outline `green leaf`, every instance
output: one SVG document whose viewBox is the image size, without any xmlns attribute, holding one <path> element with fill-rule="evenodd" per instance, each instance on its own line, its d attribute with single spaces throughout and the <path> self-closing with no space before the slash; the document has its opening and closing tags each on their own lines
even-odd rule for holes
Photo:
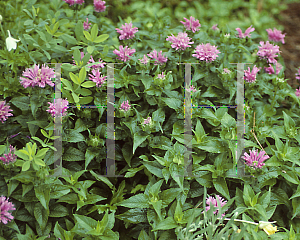
<svg viewBox="0 0 300 240">
<path fill-rule="evenodd" d="M 86 69 L 84 68 L 82 68 L 79 73 L 79 84 L 80 84 L 85 80 L 86 76 Z"/>
<path fill-rule="evenodd" d="M 42 206 L 47 210 L 49 205 L 50 197 L 50 188 L 49 188 L 46 186 L 35 186 L 34 188 L 36 197 L 38 198 Z"/>
<path fill-rule="evenodd" d="M 180 99 L 174 98 L 167 98 L 161 97 L 161 100 L 165 102 L 167 105 L 169 107 L 177 111 L 181 108 L 182 101 Z"/>
<path fill-rule="evenodd" d="M 93 219 L 89 217 L 84 216 L 75 214 L 73 214 L 73 215 L 80 226 L 84 228 L 86 232 L 87 231 L 90 231 L 97 226 L 97 222 Z"/>
<path fill-rule="evenodd" d="M 4 145 L 0 145 L 0 155 L 1 155 L 5 152 L 6 146 Z"/>
<path fill-rule="evenodd" d="M 227 185 L 225 178 L 216 178 L 218 179 L 213 179 L 213 184 L 216 190 L 228 199 L 230 199 L 229 191 Z"/>
<path fill-rule="evenodd" d="M 71 82 L 63 78 L 61 78 L 61 82 L 66 86 L 65 89 L 69 90 L 73 90 L 73 86 L 72 86 Z"/>
<path fill-rule="evenodd" d="M 121 202 L 116 204 L 124 207 L 133 208 L 149 208 L 149 205 L 147 197 L 143 194 L 142 193 L 133 196 L 128 199 L 125 200 Z"/>
<path fill-rule="evenodd" d="M 55 34 L 58 29 L 59 25 L 59 22 L 56 22 L 53 27 L 52 31 L 53 35 Z M 70 37 L 71 37 L 71 36 L 70 35 Z"/>
<path fill-rule="evenodd" d="M 151 240 L 151 239 L 148 235 L 144 230 L 143 228 L 138 237 L 138 240 Z"/>
<path fill-rule="evenodd" d="M 29 170 L 30 166 L 30 161 L 26 161 L 26 163 L 25 161 L 22 167 L 22 171 L 26 171 Z"/>
<path fill-rule="evenodd" d="M 147 168 L 147 170 L 153 174 L 158 177 L 163 178 L 162 169 L 163 168 L 158 162 L 152 161 L 147 162 L 143 161 L 143 165 Z"/>
<path fill-rule="evenodd" d="M 91 54 L 92 54 L 95 48 L 95 46 L 88 46 L 87 48 L 87 52 Z"/>
<path fill-rule="evenodd" d="M 100 175 L 98 175 L 94 172 L 91 170 L 90 173 L 99 181 L 101 181 L 108 185 L 112 190 L 114 186 L 113 185 L 108 178 Z"/>
<path fill-rule="evenodd" d="M 90 33 L 86 31 L 83 32 L 85 36 L 88 41 L 92 41 Z"/>
<path fill-rule="evenodd" d="M 44 148 L 40 150 L 39 150 L 35 156 L 37 158 L 43 159 L 46 154 L 46 152 L 50 149 L 48 148 Z"/>
<path fill-rule="evenodd" d="M 64 34 L 60 36 L 65 42 L 69 44 L 76 45 L 78 44 L 77 40 L 73 37 L 67 34 Z"/>
<path fill-rule="evenodd" d="M 63 160 L 68 161 L 80 161 L 85 160 L 84 154 L 79 150 L 75 148 L 71 147 L 69 147 L 65 152 L 63 155 Z"/>
<path fill-rule="evenodd" d="M 207 152 L 216 153 L 226 152 L 227 150 L 227 149 L 224 144 L 222 140 L 215 138 L 210 137 L 207 141 L 195 146 L 197 148 L 207 151 Z"/>
<path fill-rule="evenodd" d="M 98 28 L 97 24 L 94 24 L 91 30 L 91 41 L 94 41 L 96 38 L 98 34 Z"/>
<path fill-rule="evenodd" d="M 197 141 L 197 143 L 201 143 L 203 139 L 204 140 L 205 139 L 207 134 L 206 134 L 204 129 L 202 125 L 200 120 L 198 118 L 197 121 L 196 127 L 195 131 L 196 129 L 195 133 Z"/>
<path fill-rule="evenodd" d="M 291 171 L 287 171 L 286 173 L 281 173 L 282 176 L 288 181 L 295 184 L 299 185 L 300 182 L 299 181 L 297 174 Z"/>
<path fill-rule="evenodd" d="M 183 187 L 184 175 L 184 168 L 180 165 L 179 167 L 177 164 L 171 163 L 169 167 L 169 169 L 171 176 L 174 180 L 179 186 L 182 191 L 184 191 Z"/>
<path fill-rule="evenodd" d="M 224 113 L 226 114 L 222 117 L 221 122 L 221 124 L 227 128 L 228 129 L 236 127 L 236 122 L 234 118 L 232 117 L 227 113 Z"/>
<path fill-rule="evenodd" d="M 82 97 L 78 98 L 81 100 L 79 100 L 79 104 L 87 104 L 92 102 L 94 98 L 89 96 L 90 97 Z"/>
<path fill-rule="evenodd" d="M 50 210 L 50 214 L 49 217 L 64 217 L 69 215 L 69 211 L 68 211 L 67 207 L 64 206 L 60 204 L 55 203 L 55 204 L 51 206 Z"/>
<path fill-rule="evenodd" d="M 103 34 L 99 36 L 92 42 L 96 43 L 99 43 L 104 41 L 110 36 L 107 34 Z"/>
<path fill-rule="evenodd" d="M 46 166 L 46 164 L 40 159 L 38 159 L 34 158 L 34 163 L 40 166 Z"/>
<path fill-rule="evenodd" d="M 130 209 L 126 212 L 122 214 L 118 215 L 116 215 L 116 219 L 117 218 L 125 222 L 131 222 L 129 223 L 139 224 L 143 222 L 147 223 L 148 222 L 147 217 L 146 211 L 143 211 L 146 209 L 137 208 L 134 208 Z"/>
<path fill-rule="evenodd" d="M 46 209 L 44 209 L 40 202 L 39 202 L 35 204 L 34 211 L 34 215 L 39 225 L 42 230 L 43 232 L 47 224 L 48 218 L 48 214 Z"/>
<path fill-rule="evenodd" d="M 298 215 L 300 212 L 300 199 L 298 198 L 293 198 L 292 201 L 293 211 L 293 215 L 291 220 L 293 220 L 294 217 L 298 216 Z"/>
<path fill-rule="evenodd" d="M 165 230 L 176 228 L 178 227 L 178 225 L 172 217 L 167 217 L 167 218 L 157 224 L 155 228 L 152 230 L 150 231 Z"/>
<path fill-rule="evenodd" d="M 75 35 L 77 40 L 80 41 L 83 36 L 83 30 L 84 32 L 83 23 L 81 20 L 79 20 L 76 25 L 75 28 Z"/>
<path fill-rule="evenodd" d="M 75 103 L 79 103 L 79 99 L 78 95 L 73 92 L 72 91 L 72 96 L 75 102 Z"/>
<path fill-rule="evenodd" d="M 77 76 L 71 72 L 69 74 L 71 79 L 75 84 L 80 85 L 80 81 L 78 77 L 79 76 Z"/>
<path fill-rule="evenodd" d="M 96 86 L 96 83 L 92 81 L 87 81 L 83 83 L 82 82 L 81 86 L 86 88 L 90 88 Z"/>
<path fill-rule="evenodd" d="M 11 180 L 7 185 L 8 189 L 8 192 L 7 197 L 9 197 L 12 193 L 18 186 L 20 182 L 15 180 Z"/>
<path fill-rule="evenodd" d="M 93 152 L 88 148 L 86 149 L 85 158 L 85 169 L 87 169 L 87 167 L 94 157 L 98 155 L 98 154 L 97 152 Z"/>
<path fill-rule="evenodd" d="M 134 135 L 133 151 L 133 155 L 135 152 L 135 151 L 139 145 L 141 145 L 148 137 L 149 136 L 151 135 L 141 131 L 138 132 L 137 131 Z"/>
</svg>

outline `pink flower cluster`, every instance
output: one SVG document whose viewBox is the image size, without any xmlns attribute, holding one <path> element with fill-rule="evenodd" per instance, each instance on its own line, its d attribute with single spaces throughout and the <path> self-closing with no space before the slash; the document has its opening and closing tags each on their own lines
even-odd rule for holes
<svg viewBox="0 0 300 240">
<path fill-rule="evenodd" d="M 155 59 L 155 61 L 154 65 L 160 64 L 164 64 L 168 59 L 163 54 L 162 56 L 162 52 L 161 50 L 158 54 L 155 48 L 153 51 L 148 54 L 147 54 L 151 59 Z M 146 55 L 144 55 L 143 59 L 138 59 L 141 63 L 146 65 L 149 61 L 149 58 L 146 57 Z"/>
<path fill-rule="evenodd" d="M 208 206 L 206 208 L 206 213 L 210 208 L 211 207 L 215 207 L 218 209 L 212 213 L 217 214 L 218 214 L 220 209 L 218 206 L 218 203 L 217 198 L 218 198 L 220 203 L 220 207 L 224 207 L 222 206 L 226 205 L 227 201 L 223 199 L 223 198 L 218 195 L 216 195 L 216 198 L 210 196 L 206 199 L 206 203 Z M 223 218 L 225 215 L 226 214 L 222 214 Z M 203 211 L 202 213 L 204 213 Z"/>
<path fill-rule="evenodd" d="M 64 1 L 68 4 L 70 5 L 68 6 L 71 6 L 75 4 L 80 4 L 81 6 L 84 2 L 84 0 L 62 0 Z"/>
<path fill-rule="evenodd" d="M 266 164 L 262 162 L 271 157 L 267 156 L 269 155 L 264 156 L 265 152 L 266 151 L 260 151 L 259 155 L 258 152 L 258 150 L 254 151 L 251 151 L 250 149 L 250 156 L 246 153 L 243 154 L 246 155 L 241 157 L 246 161 L 246 163 L 247 165 L 253 167 L 254 169 L 259 168 L 263 168 L 261 167 L 265 165 Z"/>
<path fill-rule="evenodd" d="M 298 73 L 294 74 L 296 75 L 296 79 L 300 80 L 300 67 L 298 70 Z"/>
<path fill-rule="evenodd" d="M 96 13 L 97 12 L 104 12 L 106 8 L 105 3 L 107 2 L 99 0 L 94 0 L 94 5 Z"/>
<path fill-rule="evenodd" d="M 16 209 L 13 204 L 14 203 L 8 202 L 9 198 L 6 199 L 6 197 L 2 196 L 0 198 L 0 223 L 6 224 L 14 218 L 8 211 L 15 210 L 17 210 Z"/>
<path fill-rule="evenodd" d="M 217 47 L 213 46 L 212 47 L 210 43 L 205 44 L 205 46 L 202 42 L 202 44 L 197 46 L 195 50 L 195 54 L 191 55 L 197 58 L 202 61 L 211 62 L 215 60 L 218 56 L 217 54 L 221 52 L 217 50 Z"/>
<path fill-rule="evenodd" d="M 236 28 L 236 30 L 237 30 L 239 34 L 238 37 L 241 38 L 246 38 L 248 35 L 249 39 L 251 36 L 250 32 L 252 32 L 256 29 L 251 27 L 253 26 L 252 25 L 244 32 L 246 33 L 242 33 L 242 30 L 240 28 Z"/>
<path fill-rule="evenodd" d="M 118 109 L 123 110 L 126 112 L 130 109 L 131 105 L 129 105 L 128 100 L 127 101 L 123 101 L 121 105 L 121 108 Z"/>
<path fill-rule="evenodd" d="M 101 73 L 98 68 L 96 71 L 94 68 L 92 71 L 92 74 L 89 74 L 90 77 L 88 78 L 94 82 L 96 82 L 96 87 L 101 87 L 102 85 L 105 81 L 107 77 L 108 76 L 104 76 L 103 78 L 103 75 L 100 76 Z"/>
<path fill-rule="evenodd" d="M 183 19 L 187 22 L 181 21 L 179 22 L 181 23 L 185 26 L 186 30 L 192 30 L 194 34 L 197 30 L 198 32 L 200 27 L 201 27 L 201 23 L 200 25 L 199 20 L 195 20 L 195 18 L 191 16 L 190 19 L 190 20 L 186 18 Z"/>
<path fill-rule="evenodd" d="M 119 37 L 120 40 L 127 39 L 131 39 L 136 36 L 133 35 L 138 31 L 138 28 L 136 27 L 133 28 L 132 25 L 132 23 L 124 23 L 126 24 L 121 26 L 122 30 L 121 30 L 118 28 L 116 28 L 116 31 L 121 34 Z"/>
<path fill-rule="evenodd" d="M 298 90 L 297 88 L 295 94 L 297 97 L 300 97 L 300 86 Z"/>
<path fill-rule="evenodd" d="M 245 75 L 244 78 L 247 82 L 252 83 L 256 81 L 256 75 L 260 70 L 262 68 L 256 68 L 258 67 L 254 66 L 251 73 L 250 68 L 249 66 L 248 69 L 249 70 L 244 70 Z"/>
<path fill-rule="evenodd" d="M 187 33 L 179 32 L 177 37 L 175 37 L 172 33 L 172 36 L 167 36 L 169 37 L 165 39 L 168 41 L 171 41 L 172 43 L 171 47 L 174 48 L 176 48 L 176 50 L 184 50 L 188 47 L 192 47 L 188 44 L 192 44 L 195 42 L 188 42 L 192 39 L 188 37 Z"/>
<path fill-rule="evenodd" d="M 39 69 L 39 65 L 34 64 L 34 65 L 33 69 L 29 68 L 26 69 L 22 74 L 23 77 L 20 77 L 21 81 L 22 79 L 21 84 L 22 84 L 24 88 L 30 87 L 34 87 L 37 85 L 40 87 L 44 88 L 46 83 L 52 87 L 54 86 L 54 83 L 50 80 L 53 78 L 55 78 L 55 74 L 54 70 L 50 68 L 44 64 L 41 69 Z"/>
<path fill-rule="evenodd" d="M 2 123 L 7 120 L 9 116 L 13 116 L 13 114 L 8 112 L 13 111 L 12 109 L 8 109 L 11 107 L 8 105 L 7 106 L 5 101 L 0 101 L 0 118 Z"/>
<path fill-rule="evenodd" d="M 116 50 L 116 49 L 112 52 L 118 56 L 117 59 L 118 59 L 125 62 L 130 59 L 129 56 L 130 56 L 136 51 L 135 49 L 131 49 L 126 46 L 125 48 L 121 45 L 120 45 L 118 50 Z"/>
<path fill-rule="evenodd" d="M 17 150 L 11 145 L 9 146 L 10 150 L 8 154 L 4 154 L 4 157 L 0 157 L 0 159 L 3 163 L 4 164 L 8 164 L 16 161 L 17 156 L 14 153 L 13 156 L 11 152 L 13 151 L 14 152 Z"/>
<path fill-rule="evenodd" d="M 279 46 L 274 46 L 274 45 L 269 43 L 269 41 L 268 40 L 265 44 L 262 40 L 260 43 L 261 47 L 259 47 L 259 51 L 257 53 L 258 57 L 259 55 L 261 59 L 267 59 L 269 63 L 275 63 L 278 61 L 274 58 L 277 57 L 279 56 L 275 54 L 282 52 L 280 51 L 279 50 Z"/>
<path fill-rule="evenodd" d="M 163 71 L 162 74 L 158 74 L 157 78 L 162 79 L 162 80 L 165 79 L 166 75 L 165 76 Z"/>
<path fill-rule="evenodd" d="M 270 64 L 269 63 L 269 67 L 264 67 L 265 71 L 270 74 L 274 74 L 274 70 L 272 65 Z M 280 63 L 276 62 L 276 75 L 278 75 L 282 68 L 282 65 Z"/>
<path fill-rule="evenodd" d="M 278 42 L 282 42 L 282 44 L 285 44 L 284 39 L 284 38 L 286 34 L 282 34 L 282 32 L 281 31 L 276 29 L 275 27 L 273 31 L 271 30 L 273 29 L 266 29 L 266 30 L 268 33 L 268 37 L 270 41 Z"/>
<path fill-rule="evenodd" d="M 92 24 L 87 22 L 89 21 L 88 18 L 86 18 L 86 22 L 83 23 L 84 30 L 88 30 L 92 27 L 89 26 Z"/>
<path fill-rule="evenodd" d="M 146 118 L 148 119 L 144 119 L 143 125 L 146 125 L 151 123 L 151 117 Z"/>
<path fill-rule="evenodd" d="M 215 31 L 220 29 L 216 26 L 219 24 L 216 24 L 212 26 L 211 29 Z"/>
<path fill-rule="evenodd" d="M 62 99 L 61 104 L 57 110 L 55 108 L 55 98 L 54 100 L 54 104 L 49 102 L 47 103 L 50 104 L 50 105 L 47 111 L 50 113 L 51 113 L 52 117 L 54 117 L 56 113 L 60 113 L 61 112 L 63 117 L 64 116 L 67 114 L 67 110 L 68 106 L 69 103 L 67 99 Z"/>
</svg>

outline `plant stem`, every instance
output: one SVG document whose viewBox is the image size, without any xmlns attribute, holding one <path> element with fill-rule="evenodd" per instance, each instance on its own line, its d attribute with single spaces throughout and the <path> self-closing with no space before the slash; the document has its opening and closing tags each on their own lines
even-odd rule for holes
<svg viewBox="0 0 300 240">
<path fill-rule="evenodd" d="M 271 104 L 271 109 L 272 109 L 275 101 L 276 95 L 278 88 L 278 86 L 276 86 L 276 88 L 275 92 L 274 97 Z"/>
</svg>

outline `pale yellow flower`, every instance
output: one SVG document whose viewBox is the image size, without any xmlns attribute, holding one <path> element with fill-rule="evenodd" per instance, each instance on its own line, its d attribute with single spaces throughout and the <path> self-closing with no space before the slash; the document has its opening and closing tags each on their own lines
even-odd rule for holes
<svg viewBox="0 0 300 240">
<path fill-rule="evenodd" d="M 271 235 L 278 231 L 277 228 L 277 226 L 273 227 L 273 226 L 270 222 L 266 222 L 260 221 L 259 224 L 259 228 L 264 230 L 268 235 Z"/>
<path fill-rule="evenodd" d="M 13 38 L 12 38 L 9 30 L 7 30 L 8 32 L 9 37 L 7 38 L 6 39 L 6 46 L 9 52 L 10 51 L 13 49 L 16 49 L 17 47 L 17 42 L 21 41 Z"/>
</svg>

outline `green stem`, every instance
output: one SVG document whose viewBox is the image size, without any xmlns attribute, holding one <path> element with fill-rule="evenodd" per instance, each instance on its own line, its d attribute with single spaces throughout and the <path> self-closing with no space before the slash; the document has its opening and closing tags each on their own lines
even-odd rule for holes
<svg viewBox="0 0 300 240">
<path fill-rule="evenodd" d="M 272 109 L 276 98 L 276 94 L 278 89 L 277 85 L 276 88 L 275 92 L 274 97 L 271 104 L 271 109 Z"/>
</svg>

